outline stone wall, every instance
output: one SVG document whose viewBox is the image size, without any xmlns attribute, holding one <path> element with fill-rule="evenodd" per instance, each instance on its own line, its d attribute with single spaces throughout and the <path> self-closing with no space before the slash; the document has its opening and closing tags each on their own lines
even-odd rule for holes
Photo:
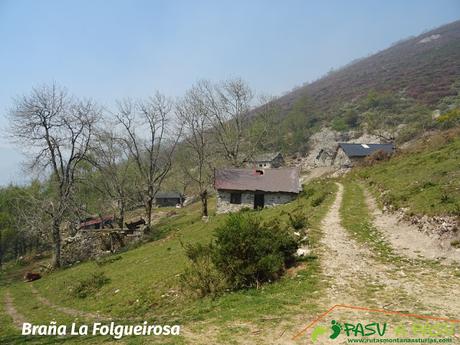
<svg viewBox="0 0 460 345">
<path fill-rule="evenodd" d="M 230 199 L 231 191 L 221 191 L 223 190 L 217 192 L 217 213 L 221 213 L 236 212 L 243 208 L 247 208 L 254 209 L 254 192 L 242 192 L 241 200 L 241 204 L 231 204 Z M 293 193 L 264 193 L 264 203 L 265 207 L 273 207 L 277 205 L 284 204 L 292 201 L 298 196 Z"/>
<path fill-rule="evenodd" d="M 61 255 L 62 263 L 65 267 L 75 263 L 97 258 L 114 252 L 127 245 L 130 243 L 138 241 L 142 239 L 143 231 L 136 231 L 132 234 L 127 234 L 123 232 L 115 232 L 96 230 L 79 230 L 75 236 L 64 238 L 61 250 Z"/>
</svg>

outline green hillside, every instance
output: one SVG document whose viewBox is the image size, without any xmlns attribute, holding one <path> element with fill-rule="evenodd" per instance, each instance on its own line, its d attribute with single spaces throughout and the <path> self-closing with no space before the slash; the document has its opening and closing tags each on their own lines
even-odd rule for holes
<svg viewBox="0 0 460 345">
<path fill-rule="evenodd" d="M 409 213 L 421 215 L 445 215 L 460 216 L 460 133 L 458 129 L 429 136 L 419 142 L 413 147 L 396 155 L 388 161 L 369 167 L 359 169 L 354 173 L 355 177 L 365 181 L 380 199 L 382 203 L 390 205 L 396 208 L 408 208 Z"/>
<path fill-rule="evenodd" d="M 359 59 L 313 82 L 296 89 L 279 98 L 276 102 L 279 108 L 276 119 L 277 123 L 269 140 L 265 145 L 269 148 L 281 149 L 291 153 L 308 151 L 308 138 L 324 126 L 328 126 L 338 131 L 346 131 L 352 129 L 364 131 L 383 129 L 392 132 L 399 126 L 406 125 L 404 129 L 398 131 L 399 141 L 403 142 L 413 138 L 430 129 L 436 128 L 437 124 L 432 119 L 432 112 L 437 109 L 442 113 L 454 107 L 460 107 L 460 20 L 419 35 L 403 40 L 382 51 L 365 58 Z"/>
<path fill-rule="evenodd" d="M 201 221 L 199 204 L 192 204 L 158 225 L 157 231 L 163 234 L 164 238 L 111 257 L 101 262 L 88 262 L 54 272 L 29 285 L 17 281 L 0 289 L 2 297 L 7 290 L 11 293 L 18 310 L 29 319 L 39 323 L 57 317 L 67 323 L 73 318 L 40 303 L 32 292 L 32 286 L 44 297 L 54 304 L 93 315 L 97 314 L 102 319 L 110 317 L 128 323 L 146 319 L 165 324 L 179 324 L 194 329 L 204 323 L 218 327 L 219 337 L 225 338 L 230 331 L 225 326 L 236 320 L 268 324 L 281 316 L 286 320 L 307 310 L 312 313 L 317 311 L 313 292 L 320 288 L 319 263 L 314 253 L 295 268 L 296 275 L 288 274 L 278 282 L 267 285 L 258 290 L 252 289 L 229 293 L 217 298 L 194 299 L 180 285 L 180 275 L 188 265 L 182 244 L 199 242 L 205 244 L 213 239 L 213 230 L 226 219 L 226 215 L 212 216 L 207 224 Z M 333 198 L 335 187 L 333 183 L 326 181 L 319 181 L 308 186 L 308 192 L 296 201 L 286 205 L 260 211 L 261 217 L 266 220 L 275 218 L 287 224 L 290 212 L 301 210 L 309 217 L 309 240 L 313 247 L 318 246 L 319 224 Z M 76 290 L 81 282 L 90 280 L 102 274 L 108 281 L 99 289 L 93 289 L 85 298 L 77 297 Z M 0 334 L 0 342 L 5 343 L 14 338 L 19 340 L 4 310 L 0 314 L 0 320 L 7 331 Z M 13 275 L 2 276 L 3 282 Z M 183 343 L 178 337 L 173 343 Z M 138 338 L 135 343 L 142 343 L 142 339 Z M 92 338 L 84 338 L 89 344 Z"/>
</svg>

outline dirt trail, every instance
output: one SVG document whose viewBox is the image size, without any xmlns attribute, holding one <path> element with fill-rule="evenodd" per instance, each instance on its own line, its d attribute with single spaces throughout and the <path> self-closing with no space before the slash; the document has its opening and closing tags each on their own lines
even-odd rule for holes
<svg viewBox="0 0 460 345">
<path fill-rule="evenodd" d="M 363 307 L 453 318 L 460 318 L 460 292 L 459 285 L 460 281 L 458 268 L 451 266 L 436 267 L 409 260 L 403 260 L 389 263 L 379 259 L 379 254 L 372 251 L 365 245 L 358 244 L 341 225 L 339 210 L 342 202 L 343 186 L 338 183 L 338 192 L 335 200 L 322 224 L 323 235 L 320 255 L 323 271 L 328 287 L 320 303 L 325 311 L 337 304 L 343 304 Z M 329 327 L 332 319 L 346 321 L 346 320 L 377 321 L 383 322 L 389 319 L 395 322 L 401 321 L 401 317 L 390 317 L 365 311 L 354 311 L 343 309 L 336 309 L 322 321 L 322 325 Z M 331 340 L 324 336 L 314 344 L 331 344 Z M 339 342 L 337 338 L 333 344 L 346 344 L 346 338 Z M 417 319 L 403 320 L 410 323 L 417 322 Z"/>
<path fill-rule="evenodd" d="M 393 247 L 400 254 L 413 258 L 418 258 L 422 257 L 433 260 L 439 260 L 444 263 L 460 263 L 460 249 L 453 248 L 450 244 L 446 244 L 423 233 L 415 226 L 399 220 L 394 215 L 382 212 L 377 205 L 375 200 L 370 193 L 366 190 L 365 194 L 366 198 L 366 202 L 373 216 L 375 225 L 383 234 L 385 238 Z"/>
<path fill-rule="evenodd" d="M 14 306 L 13 300 L 9 291 L 6 291 L 4 298 L 4 304 L 6 313 L 12 318 L 13 323 L 18 329 L 22 329 L 22 324 L 26 322 L 27 322 L 24 316 L 18 312 Z"/>
<path fill-rule="evenodd" d="M 314 179 L 319 177 L 323 177 L 330 174 L 334 172 L 336 170 L 332 167 L 318 167 L 312 169 L 307 173 L 309 174 L 303 174 L 300 178 L 301 185 L 302 184 L 304 184 Z"/>
</svg>

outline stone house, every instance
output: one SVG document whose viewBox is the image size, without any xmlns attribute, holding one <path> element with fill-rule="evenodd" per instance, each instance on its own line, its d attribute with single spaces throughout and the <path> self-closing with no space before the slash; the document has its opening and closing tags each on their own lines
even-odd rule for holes
<svg viewBox="0 0 460 345">
<path fill-rule="evenodd" d="M 159 207 L 182 205 L 184 201 L 184 197 L 181 193 L 172 191 L 174 192 L 158 192 L 155 197 L 155 205 Z"/>
<path fill-rule="evenodd" d="M 301 187 L 299 177 L 299 170 L 296 168 L 280 168 L 278 169 L 221 169 L 215 171 L 214 182 L 214 186 L 217 191 L 217 213 L 235 212 L 243 208 L 248 208 L 255 209 L 274 206 L 290 202 L 296 198 L 301 191 Z"/>
<path fill-rule="evenodd" d="M 382 151 L 388 154 L 393 154 L 395 149 L 395 145 L 391 143 L 385 144 L 372 144 L 350 143 L 339 143 L 336 150 L 333 160 L 333 165 L 346 168 L 351 167 L 357 163 L 361 162 L 366 157 L 378 151 Z"/>
<path fill-rule="evenodd" d="M 278 168 L 284 165 L 284 160 L 283 155 L 279 152 L 275 152 L 277 153 L 266 153 L 255 156 L 253 160 L 249 162 L 248 167 L 255 168 Z"/>
</svg>

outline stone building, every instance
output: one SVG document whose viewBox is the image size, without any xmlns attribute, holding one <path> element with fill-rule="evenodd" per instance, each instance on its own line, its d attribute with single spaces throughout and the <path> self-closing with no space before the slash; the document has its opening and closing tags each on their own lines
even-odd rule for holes
<svg viewBox="0 0 460 345">
<path fill-rule="evenodd" d="M 277 153 L 266 153 L 258 155 L 251 161 L 249 162 L 248 167 L 253 168 L 278 168 L 284 165 L 284 160 L 283 155 L 279 152 L 275 152 Z"/>
<path fill-rule="evenodd" d="M 214 182 L 214 186 L 217 191 L 217 213 L 233 212 L 245 208 L 255 209 L 274 206 L 287 203 L 293 200 L 297 197 L 301 190 L 299 178 L 299 170 L 296 168 L 281 168 L 277 169 L 223 169 L 215 171 Z"/>
<path fill-rule="evenodd" d="M 182 205 L 184 201 L 184 197 L 181 193 L 172 191 L 174 192 L 158 192 L 155 197 L 155 205 L 159 207 Z"/>
<path fill-rule="evenodd" d="M 361 162 L 364 158 L 378 151 L 382 151 L 388 154 L 393 154 L 395 149 L 394 145 L 392 143 L 386 144 L 371 144 L 349 143 L 339 143 L 333 160 L 333 165 L 341 167 L 347 168 L 351 167 L 357 163 Z"/>
</svg>

